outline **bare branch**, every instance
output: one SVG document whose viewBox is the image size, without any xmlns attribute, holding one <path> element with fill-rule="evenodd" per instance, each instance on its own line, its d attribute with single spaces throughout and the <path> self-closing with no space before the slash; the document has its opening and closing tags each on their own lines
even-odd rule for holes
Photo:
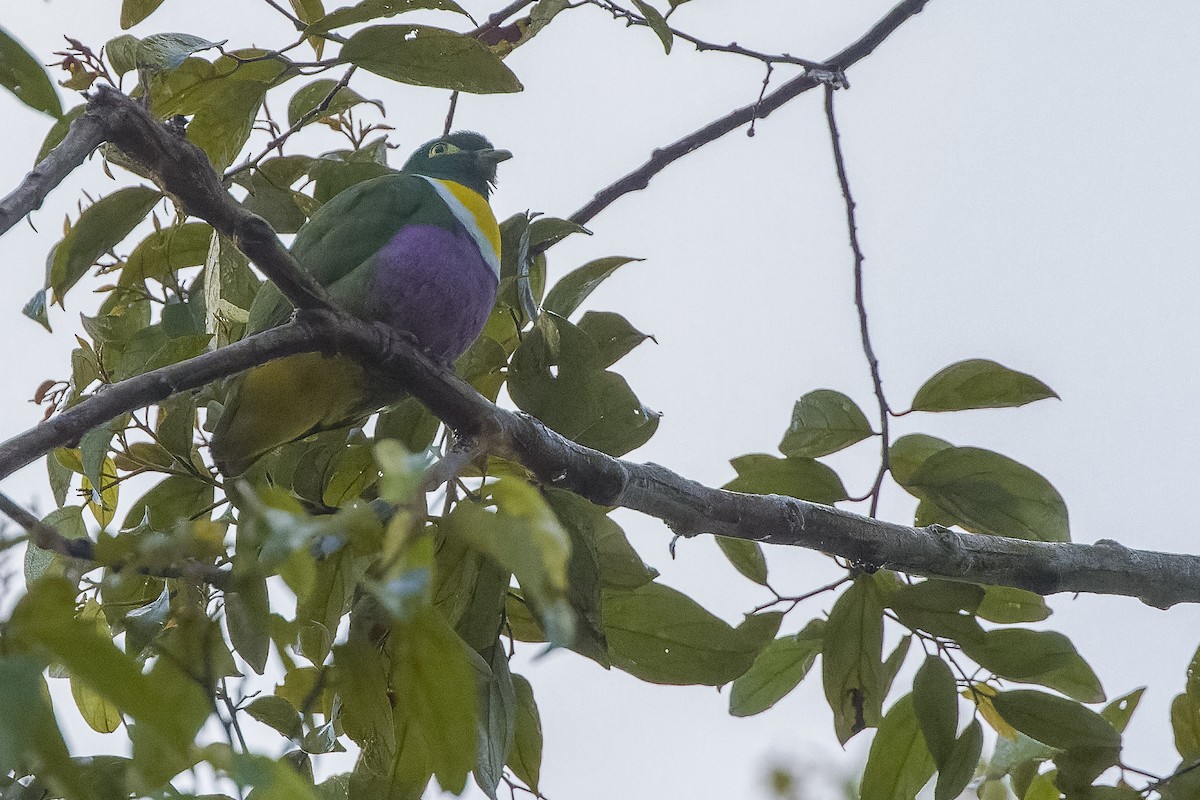
<svg viewBox="0 0 1200 800">
<path fill-rule="evenodd" d="M 662 148 L 656 149 L 646 163 L 597 193 L 588 203 L 571 215 L 570 220 L 584 225 L 621 196 L 647 187 L 651 179 L 676 160 L 756 119 L 765 117 L 799 95 L 822 84 L 820 77 L 811 73 L 806 73 L 783 85 L 760 100 L 739 109 Z M 830 72 L 841 72 L 868 55 L 904 22 L 922 10 L 929 0 L 903 0 L 861 38 L 824 63 Z"/>
<path fill-rule="evenodd" d="M 49 193 L 90 155 L 105 139 L 103 126 L 95 119 L 85 114 L 73 122 L 63 140 L 26 176 L 18 187 L 0 201 L 0 235 L 7 231 L 26 215 L 39 208 Z"/>
<path fill-rule="evenodd" d="M 870 517 L 876 517 L 883 481 L 890 467 L 889 409 L 885 395 L 878 360 L 871 342 L 864 292 L 864 280 L 863 269 L 864 257 L 858 238 L 855 209 L 856 205 L 851 192 L 834 111 L 834 93 L 837 89 L 833 83 L 825 83 L 825 111 L 837 175 L 844 201 L 849 241 L 854 261 L 854 300 L 858 315 L 861 343 L 871 376 L 879 411 L 881 446 L 880 465 L 870 492 Z"/>
</svg>

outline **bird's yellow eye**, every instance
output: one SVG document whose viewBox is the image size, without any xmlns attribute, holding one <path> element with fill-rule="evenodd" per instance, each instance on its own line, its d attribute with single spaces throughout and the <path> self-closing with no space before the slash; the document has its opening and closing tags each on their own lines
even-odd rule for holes
<svg viewBox="0 0 1200 800">
<path fill-rule="evenodd" d="M 438 142 L 431 147 L 429 151 L 429 157 L 433 157 L 452 154 L 460 152 L 460 149 L 454 145 L 446 142 Z"/>
</svg>

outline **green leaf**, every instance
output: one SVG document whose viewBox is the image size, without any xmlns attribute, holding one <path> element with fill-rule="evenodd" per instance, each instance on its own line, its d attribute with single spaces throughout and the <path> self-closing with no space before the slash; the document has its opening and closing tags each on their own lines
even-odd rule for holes
<svg viewBox="0 0 1200 800">
<path fill-rule="evenodd" d="M 619 525 L 608 516 L 607 509 L 595 505 L 573 493 L 555 489 L 543 489 L 546 500 L 563 526 L 570 533 L 573 544 L 579 538 L 590 540 L 599 566 L 601 581 L 605 587 L 635 589 L 651 581 L 658 576 L 658 571 L 646 565 L 628 541 Z"/>
<path fill-rule="evenodd" d="M 767 586 L 768 574 L 767 564 L 760 545 L 756 542 L 747 540 L 720 536 L 716 536 L 715 540 L 722 552 L 739 573 L 753 582 L 763 586 Z"/>
<path fill-rule="evenodd" d="M 330 117 L 363 103 L 370 103 L 376 106 L 381 114 L 385 112 L 381 101 L 369 101 L 347 86 L 338 87 L 338 81 L 331 79 L 321 79 L 304 86 L 293 95 L 288 106 L 288 124 L 293 127 L 302 119 L 311 114 L 310 121 Z"/>
<path fill-rule="evenodd" d="M 845 500 L 848 496 L 838 474 L 823 463 L 807 458 L 780 458 L 765 454 L 749 454 L 732 459 L 730 463 L 738 473 L 738 477 L 723 486 L 727 490 L 756 494 L 779 494 L 828 505 Z"/>
<path fill-rule="evenodd" d="M 395 702 L 398 747 L 409 736 L 444 790 L 458 794 L 462 792 L 469 772 L 475 767 L 476 759 L 478 713 L 476 691 L 476 673 L 469 656 L 471 652 L 435 610 L 427 608 L 410 622 L 398 622 L 391 638 L 393 671 L 391 681 Z"/>
<path fill-rule="evenodd" d="M 459 5 L 451 0 L 364 0 L 353 6 L 339 8 L 312 22 L 305 32 L 310 34 L 323 33 L 344 26 L 392 16 L 414 10 L 423 9 L 445 10 L 469 16 Z"/>
<path fill-rule="evenodd" d="M 504 777 L 504 770 L 514 738 L 517 711 L 514 681 L 509 669 L 508 658 L 503 646 L 493 643 L 490 675 L 481 678 L 479 697 L 480 709 L 477 763 L 474 770 L 476 783 L 491 800 L 497 800 L 496 790 Z"/>
<path fill-rule="evenodd" d="M 984 592 L 976 585 L 937 580 L 928 580 L 912 585 L 901 586 L 890 595 L 887 602 L 895 611 L 904 625 L 957 641 L 971 640 L 982 641 L 984 633 L 973 615 L 982 598 Z"/>
<path fill-rule="evenodd" d="M 35 293 L 27 303 L 22 307 L 22 314 L 36 322 L 37 322 L 49 332 L 53 332 L 48 318 L 47 307 L 48 309 L 47 294 L 48 290 L 43 289 Z"/>
<path fill-rule="evenodd" d="M 949 666 L 939 656 L 928 656 L 914 677 L 912 694 L 915 714 L 926 745 L 936 764 L 941 768 L 947 764 L 955 743 L 958 720 L 958 697 L 956 682 Z"/>
<path fill-rule="evenodd" d="M 212 484 L 195 478 L 182 476 L 170 476 L 149 490 L 132 505 L 122 524 L 122 530 L 130 530 L 147 521 L 152 529 L 160 531 L 170 531 L 179 520 L 189 518 L 210 507 L 214 498 L 214 489 Z"/>
<path fill-rule="evenodd" d="M 1200 706 L 1194 698 L 1186 693 L 1181 693 L 1173 699 L 1170 709 L 1170 717 L 1176 749 L 1182 758 L 1189 761 L 1200 759 Z"/>
<path fill-rule="evenodd" d="M 53 293 L 53 301 L 61 305 L 67 291 L 77 283 L 92 265 L 124 239 L 146 216 L 162 196 L 158 191 L 143 185 L 121 189 L 101 199 L 83 211 L 80 217 L 54 249 L 48 261 L 48 287 Z"/>
<path fill-rule="evenodd" d="M 655 8 L 642 0 L 632 0 L 635 6 L 645 18 L 648 25 L 661 41 L 667 54 L 671 52 L 673 41 L 673 33 L 663 15 Z"/>
<path fill-rule="evenodd" d="M 973 778 L 979 765 L 984 739 L 981 725 L 977 719 L 972 719 L 959 737 L 955 739 L 946 759 L 939 767 L 939 774 L 935 791 L 935 800 L 954 800 L 960 796 Z"/>
<path fill-rule="evenodd" d="M 525 599 L 535 609 L 543 628 L 557 645 L 570 646 L 573 640 L 573 617 L 566 603 L 570 538 L 537 490 L 528 484 L 514 479 L 504 478 L 488 487 L 497 505 L 497 513 L 491 513 L 476 503 L 459 503 L 440 525 L 446 536 L 458 536 L 513 574 L 522 587 Z"/>
<path fill-rule="evenodd" d="M 349 737 L 361 746 L 361 768 L 374 773 L 386 774 L 391 770 L 397 755 L 396 728 L 392 709 L 388 679 L 390 668 L 387 656 L 374 644 L 367 641 L 355 629 L 346 643 L 340 644 L 333 649 L 333 672 L 342 706 L 341 723 Z M 427 772 L 423 777 L 428 780 Z"/>
<path fill-rule="evenodd" d="M 142 21 L 152 13 L 162 4 L 163 0 L 123 0 L 120 16 L 120 25 L 123 30 L 127 30 Z"/>
<path fill-rule="evenodd" d="M 1016 407 L 1039 400 L 1059 396 L 1034 376 L 1012 370 L 996 362 L 982 359 L 972 359 L 950 365 L 933 376 L 917 391 L 912 404 L 912 410 L 938 412 L 988 408 Z"/>
<path fill-rule="evenodd" d="M 4 29 L 0 27 L 0 85 L 12 92 L 18 99 L 29 107 L 57 118 L 62 118 L 62 107 L 53 84 L 38 60 Z"/>
<path fill-rule="evenodd" d="M 142 673 L 139 664 L 116 648 L 109 636 L 99 632 L 93 623 L 76 618 L 74 608 L 75 589 L 64 580 L 47 578 L 36 582 L 12 611 L 11 633 L 21 641 L 44 648 L 77 679 L 138 721 L 153 728 L 163 741 L 178 751 L 188 748 L 209 713 L 208 699 L 201 687 L 162 658 L 149 673 Z"/>
<path fill-rule="evenodd" d="M 24 573 L 27 586 L 31 586 L 44 575 L 49 575 L 59 577 L 63 575 L 65 570 L 65 559 L 52 551 L 42 549 L 32 542 L 27 546 L 24 561 Z M 78 506 L 65 506 L 50 512 L 41 522 L 56 530 L 65 539 L 83 539 L 88 537 L 87 528 L 82 516 L 83 508 Z"/>
<path fill-rule="evenodd" d="M 614 455 L 622 455 L 645 443 L 657 429 L 659 414 L 641 403 L 622 376 L 599 368 L 596 344 L 576 326 L 555 313 L 547 312 L 541 315 L 532 331 L 526 334 L 513 355 L 508 374 L 508 391 L 514 402 L 523 410 L 533 415 L 555 431 L 584 445 Z"/>
<path fill-rule="evenodd" d="M 35 764 L 39 766 L 38 775 L 69 800 L 81 800 L 94 797 L 93 788 L 85 783 L 77 765 L 72 760 L 58 727 L 50 700 L 50 695 L 42 675 L 45 663 L 27 654 L 8 653 L 0 656 L 0 685 L 5 689 L 0 694 L 0 774 L 28 775 Z M 13 783 L 6 790 L 12 792 Z"/>
<path fill-rule="evenodd" d="M 902 486 L 908 485 L 917 469 L 927 458 L 937 452 L 953 446 L 950 442 L 923 434 L 908 434 L 892 442 L 889 453 L 889 464 L 893 478 Z"/>
<path fill-rule="evenodd" d="M 766 711 L 794 689 L 807 674 L 822 648 L 824 621 L 818 619 L 812 621 L 798 634 L 777 639 L 762 650 L 748 670 L 733 681 L 729 709 L 731 715 L 739 717 L 749 716 Z"/>
<path fill-rule="evenodd" d="M 140 41 L 137 37 L 130 34 L 123 34 L 109 40 L 104 47 L 104 53 L 112 67 L 112 71 L 119 78 L 137 68 L 137 52 Z"/>
<path fill-rule="evenodd" d="M 262 695 L 255 699 L 244 709 L 252 718 L 274 729 L 286 738 L 299 739 L 303 732 L 300 715 L 286 699 L 272 695 Z"/>
<path fill-rule="evenodd" d="M 514 674 L 512 678 L 516 702 L 516 714 L 513 745 L 509 756 L 508 765 L 516 776 L 533 792 L 538 792 L 542 754 L 543 737 L 540 717 L 530 682 L 522 676 Z"/>
<path fill-rule="evenodd" d="M 180 269 L 204 264 L 209 250 L 210 240 L 213 234 L 212 227 L 205 223 L 191 222 L 154 231 L 135 247 L 121 271 L 120 286 L 130 286 L 150 278 L 162 280 Z"/>
<path fill-rule="evenodd" d="M 615 256 L 602 258 L 589 262 L 564 276 L 550 289 L 543 304 L 543 309 L 565 318 L 569 317 L 590 294 L 619 268 L 626 264 L 643 259 Z"/>
<path fill-rule="evenodd" d="M 1068 638 L 1057 632 L 1011 628 L 988 630 L 982 640 L 960 640 L 963 651 L 981 666 L 1001 677 L 1020 682 L 1039 684 L 1054 689 L 1083 702 L 1102 702 L 1105 698 L 1100 682 L 1088 664 L 1078 654 Z"/>
<path fill-rule="evenodd" d="M 995 452 L 973 447 L 949 447 L 929 455 L 903 487 L 921 499 L 928 499 L 956 516 L 967 529 L 977 532 L 1037 541 L 1070 541 L 1067 508 L 1061 495 L 1044 477 L 1028 467 Z"/>
<path fill-rule="evenodd" d="M 834 715 L 835 728 L 840 742 L 844 743 L 861 730 L 878 725 L 882 702 L 883 667 L 882 663 L 883 601 L 877 584 L 871 576 L 859 576 L 835 602 L 825 626 L 822 665 L 824 691 Z"/>
<path fill-rule="evenodd" d="M 862 779 L 861 796 L 875 800 L 913 800 L 934 773 L 934 762 L 925 745 L 915 715 L 913 695 L 909 694 L 897 701 L 882 720 L 871 746 Z"/>
<path fill-rule="evenodd" d="M 439 28 L 409 24 L 372 26 L 356 32 L 342 47 L 339 58 L 386 78 L 408 84 L 438 87 L 472 93 L 497 93 L 521 91 L 523 87 L 515 75 L 490 49 L 475 38 Z"/>
<path fill-rule="evenodd" d="M 71 692 L 77 707 L 88 726 L 100 733 L 111 733 L 121 725 L 122 719 L 119 710 L 101 695 L 93 690 L 83 681 L 71 676 L 70 680 Z M 79 620 L 91 622 L 100 636 L 111 636 L 108 626 L 100 606 L 95 600 L 89 600 L 79 614 Z"/>
<path fill-rule="evenodd" d="M 990 621 L 1003 624 L 1011 624 L 1025 622 L 1036 622 L 1048 618 L 1052 612 L 1041 595 L 1028 591 L 1009 587 L 993 586 L 984 586 L 984 595 L 976 611 L 977 616 Z"/>
<path fill-rule="evenodd" d="M 816 458 L 839 451 L 874 434 L 870 424 L 863 413 L 849 396 L 825 388 L 807 393 L 795 404 L 790 425 L 779 447 L 781 452 L 790 457 Z"/>
<path fill-rule="evenodd" d="M 148 36 L 140 40 L 136 51 L 135 62 L 137 67 L 152 72 L 169 72 L 181 66 L 188 57 L 202 51 L 219 46 L 224 42 L 213 42 L 194 35 L 182 33 L 161 33 Z"/>
<path fill-rule="evenodd" d="M 262 675 L 269 655 L 270 637 L 267 625 L 270 617 L 270 607 L 265 577 L 254 560 L 257 553 L 242 552 L 235 555 L 235 568 L 233 588 L 224 594 L 226 624 L 233 647 L 258 675 Z"/>
<path fill-rule="evenodd" d="M 1049 746 L 1066 750 L 1085 748 L 1101 748 L 1113 750 L 1114 762 L 1121 745 L 1121 734 L 1099 714 L 1074 701 L 1036 690 L 1014 690 L 998 693 L 993 699 L 994 706 L 1004 719 L 1016 729 Z"/>
<path fill-rule="evenodd" d="M 756 657 L 774 636 L 782 616 L 776 613 L 749 616 L 736 629 L 711 614 L 689 597 L 667 586 L 651 582 L 635 590 L 606 590 L 604 594 L 604 622 L 612 665 L 650 683 L 682 685 L 696 684 L 718 686 L 730 682 L 748 670 Z"/>
<path fill-rule="evenodd" d="M 1126 694 L 1114 700 L 1104 707 L 1100 713 L 1117 731 L 1123 733 L 1131 717 L 1138 705 L 1146 687 L 1141 687 Z"/>
<path fill-rule="evenodd" d="M 644 341 L 652 337 L 637 330 L 621 315 L 610 312 L 586 311 L 578 323 L 578 328 L 590 337 L 596 345 L 596 363 L 598 367 L 608 367 L 623 357 Z"/>
</svg>

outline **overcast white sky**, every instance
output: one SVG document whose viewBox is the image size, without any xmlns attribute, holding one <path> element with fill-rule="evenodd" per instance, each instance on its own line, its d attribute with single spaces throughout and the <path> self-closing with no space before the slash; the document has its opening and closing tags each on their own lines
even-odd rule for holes
<svg viewBox="0 0 1200 800">
<path fill-rule="evenodd" d="M 1042 378 L 1063 397 L 1018 410 L 907 416 L 895 427 L 1001 451 L 1043 472 L 1067 499 L 1075 541 L 1114 538 L 1131 547 L 1196 552 L 1195 498 L 1200 455 L 1198 298 L 1200 135 L 1200 6 L 1191 2 L 932 2 L 848 75 L 853 88 L 837 97 L 849 173 L 858 203 L 872 329 L 890 401 L 901 409 L 928 375 L 963 357 L 988 357 Z M 551 252 L 553 278 L 597 255 L 641 256 L 592 296 L 587 308 L 618 311 L 655 337 L 618 366 L 645 402 L 664 414 L 658 435 L 632 458 L 656 461 L 710 485 L 731 479 L 730 456 L 774 450 L 797 397 L 818 386 L 847 391 L 868 411 L 873 402 L 852 306 L 851 261 L 819 95 L 814 91 L 759 124 L 756 138 L 734 133 L 692 155 L 594 220 L 591 239 L 574 238 Z M 509 62 L 527 87 L 523 95 L 461 99 L 457 125 L 483 131 L 517 157 L 502 167 L 497 216 L 528 209 L 565 216 L 662 145 L 757 97 L 763 72 L 756 63 L 719 53 L 696 54 L 682 41 L 668 58 L 647 30 L 628 30 L 595 9 L 568 13 Z M 727 695 L 706 688 L 655 688 L 566 652 L 517 666 L 534 684 L 547 737 L 542 789 L 554 800 L 612 797 L 766 798 L 763 777 L 770 763 L 847 769 L 865 755 L 866 735 L 841 754 L 816 675 L 767 714 L 741 721 L 726 716 Z M 1111 698 L 1143 684 L 1151 686 L 1129 730 L 1126 762 L 1165 773 L 1176 763 L 1166 711 L 1200 635 L 1200 609 L 1157 611 L 1127 599 L 1058 596 L 1047 627 L 1066 632 L 1100 675 Z M 76 317 L 92 304 L 77 288 L 51 336 L 20 316 L 20 307 L 42 283 L 44 257 L 81 186 L 103 194 L 114 188 L 93 164 L 58 190 L 33 218 L 41 235 L 22 224 L 5 236 L 0 335 L 6 343 L 0 440 L 37 423 L 41 411 L 25 402 L 41 379 L 66 375 Z M 706 39 L 820 59 L 854 40 L 891 7 L 876 0 L 741 2 L 695 0 L 672 17 L 673 24 Z M 674 563 L 667 556 L 668 531 L 652 520 L 620 512 L 632 540 L 669 582 L 731 621 L 766 597 L 731 570 L 708 539 L 681 543 Z M 27 0 L 6 4 L 0 22 L 47 62 L 67 33 L 97 47 L 118 32 L 116 0 Z M 180 30 L 241 46 L 279 43 L 289 33 L 264 2 L 168 0 L 135 34 Z M 441 130 L 446 93 L 365 80 L 361 92 L 384 100 L 402 152 Z M 6 130 L 0 184 L 6 192 L 29 167 L 50 120 L 0 95 Z M 771 573 L 780 589 L 803 591 L 834 575 L 826 559 L 813 552 L 770 550 Z M 866 491 L 876 466 L 875 444 L 867 443 L 833 459 L 852 494 Z M 44 511 L 52 502 L 40 466 L 6 480 L 4 491 Z M 895 486 L 886 491 L 883 514 L 910 523 L 914 502 Z M 830 608 L 828 596 L 805 604 L 784 623 L 792 630 Z M 99 751 L 117 747 L 101 737 L 79 735 L 80 746 Z M 482 20 L 492 5 L 478 1 L 463 4 Z"/>
</svg>

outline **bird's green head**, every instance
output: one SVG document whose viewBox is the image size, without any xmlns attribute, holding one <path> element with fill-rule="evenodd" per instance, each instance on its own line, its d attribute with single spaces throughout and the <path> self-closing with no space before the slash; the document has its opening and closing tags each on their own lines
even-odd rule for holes
<svg viewBox="0 0 1200 800">
<path fill-rule="evenodd" d="M 460 131 L 430 141 L 420 146 L 410 157 L 403 167 L 401 172 L 454 181 L 472 189 L 487 197 L 496 182 L 497 164 L 512 157 L 509 151 L 494 148 L 488 139 L 476 132 Z"/>
</svg>

